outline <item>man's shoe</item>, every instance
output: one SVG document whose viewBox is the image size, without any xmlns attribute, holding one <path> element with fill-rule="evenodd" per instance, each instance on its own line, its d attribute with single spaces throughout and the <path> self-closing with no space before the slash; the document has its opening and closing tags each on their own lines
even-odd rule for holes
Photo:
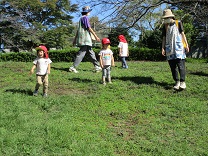
<svg viewBox="0 0 208 156">
<path fill-rule="evenodd" d="M 74 67 L 70 67 L 69 69 L 69 73 L 70 72 L 78 73 L 78 72 Z"/>
<path fill-rule="evenodd" d="M 95 71 L 98 72 L 102 71 L 102 68 L 98 66 L 95 66 Z"/>
</svg>

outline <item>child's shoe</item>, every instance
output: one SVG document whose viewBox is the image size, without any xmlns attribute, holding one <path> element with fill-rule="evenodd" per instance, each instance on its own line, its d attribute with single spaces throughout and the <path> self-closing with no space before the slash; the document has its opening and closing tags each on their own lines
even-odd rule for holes
<svg viewBox="0 0 208 156">
<path fill-rule="evenodd" d="M 48 96 L 46 92 L 45 94 L 44 92 L 43 97 L 47 97 Z"/>
<path fill-rule="evenodd" d="M 37 96 L 38 94 L 38 90 L 36 90 L 33 92 L 33 96 Z"/>
</svg>

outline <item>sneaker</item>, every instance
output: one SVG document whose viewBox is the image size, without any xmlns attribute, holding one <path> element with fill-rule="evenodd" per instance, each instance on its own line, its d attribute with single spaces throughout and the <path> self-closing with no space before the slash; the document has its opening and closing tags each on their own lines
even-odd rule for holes
<svg viewBox="0 0 208 156">
<path fill-rule="evenodd" d="M 181 89 L 185 89 L 186 87 L 186 83 L 184 82 L 180 82 L 180 87 Z"/>
<path fill-rule="evenodd" d="M 180 85 L 180 81 L 177 81 L 174 86 L 173 88 L 176 90 L 179 90 Z"/>
<path fill-rule="evenodd" d="M 70 67 L 69 69 L 69 73 L 70 72 L 78 73 L 78 72 L 74 67 Z"/>
<path fill-rule="evenodd" d="M 109 81 L 109 84 L 112 84 L 112 81 Z"/>
<path fill-rule="evenodd" d="M 33 92 L 33 96 L 37 96 L 38 94 L 38 90 L 36 90 Z"/>
<path fill-rule="evenodd" d="M 104 85 L 106 85 L 106 82 L 101 83 Z"/>
<path fill-rule="evenodd" d="M 44 92 L 43 97 L 47 97 L 48 96 L 46 92 L 45 94 Z"/>
<path fill-rule="evenodd" d="M 97 72 L 99 72 L 103 69 L 101 67 L 97 66 L 95 66 L 95 71 Z"/>
</svg>

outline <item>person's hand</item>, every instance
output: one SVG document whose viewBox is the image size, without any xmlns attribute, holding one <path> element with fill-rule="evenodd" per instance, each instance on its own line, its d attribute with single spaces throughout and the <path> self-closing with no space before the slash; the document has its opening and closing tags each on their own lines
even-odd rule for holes
<svg viewBox="0 0 208 156">
<path fill-rule="evenodd" d="M 162 47 L 162 55 L 165 56 L 165 51 Z"/>
<path fill-rule="evenodd" d="M 100 42 L 100 38 L 96 36 L 95 39 L 96 37 L 96 41 Z"/>
</svg>

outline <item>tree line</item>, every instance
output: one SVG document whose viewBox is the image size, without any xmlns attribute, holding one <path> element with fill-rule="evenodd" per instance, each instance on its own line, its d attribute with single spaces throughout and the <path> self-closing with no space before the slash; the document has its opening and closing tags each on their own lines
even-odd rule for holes
<svg viewBox="0 0 208 156">
<path fill-rule="evenodd" d="M 87 1 L 78 0 L 79 4 L 71 4 L 71 1 L 67 0 L 14 0 L 4 0 L 0 2 L 0 40 L 1 48 L 3 46 L 12 49 L 12 51 L 29 50 L 40 44 L 44 44 L 49 47 L 60 49 L 68 48 L 71 44 L 74 35 L 76 30 L 76 23 L 71 22 L 73 18 L 72 13 L 80 12 L 79 8 L 85 5 L 88 5 L 92 7 L 100 7 L 96 11 L 97 15 L 102 15 L 100 20 L 98 17 L 91 17 L 92 28 L 96 26 L 96 31 L 102 36 L 108 36 L 112 41 L 113 46 L 117 46 L 117 37 L 119 33 L 125 34 L 131 46 L 135 46 L 153 48 L 160 48 L 161 42 L 161 32 L 162 22 L 161 18 L 164 7 L 171 8 L 176 16 L 176 18 L 182 20 L 187 38 L 191 46 L 192 45 L 196 44 L 196 38 L 202 37 L 206 38 L 208 23 L 208 2 L 201 0 L 194 0 L 190 1 L 184 0 L 150 0 L 146 1 L 140 0 L 109 0 L 97 1 L 85 0 Z"/>
</svg>

